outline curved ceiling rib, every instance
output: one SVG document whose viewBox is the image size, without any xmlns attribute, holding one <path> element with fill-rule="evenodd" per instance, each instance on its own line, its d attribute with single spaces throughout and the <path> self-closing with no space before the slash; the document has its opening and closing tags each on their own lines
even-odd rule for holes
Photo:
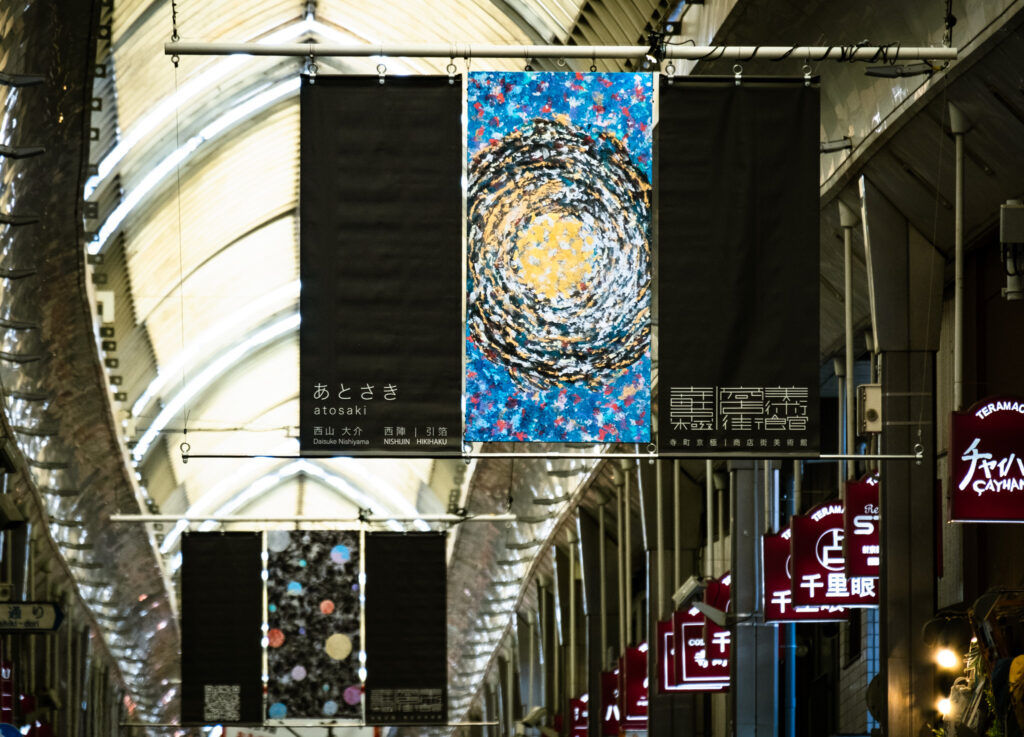
<svg viewBox="0 0 1024 737">
<path fill-rule="evenodd" d="M 240 361 L 281 337 L 296 330 L 300 321 L 298 313 L 293 313 L 262 328 L 220 354 L 197 374 L 189 379 L 187 384 L 168 401 L 151 425 L 143 432 L 132 451 L 132 457 L 137 461 L 143 460 L 153 443 L 171 420 L 182 411 L 183 407 L 197 395 L 226 374 Z"/>
<path fill-rule="evenodd" d="M 297 94 L 300 81 L 294 74 L 243 100 L 205 127 L 153 167 L 148 172 L 131 190 L 112 212 L 98 230 L 97 239 L 90 243 L 89 252 L 94 255 L 101 252 L 112 236 L 117 233 L 128 216 L 152 193 L 162 184 L 204 144 L 213 140 L 266 110 L 285 98 Z"/>
<path fill-rule="evenodd" d="M 152 402 L 164 394 L 171 382 L 180 380 L 190 366 L 200 362 L 209 365 L 232 344 L 242 342 L 256 333 L 255 327 L 265 323 L 272 316 L 290 308 L 297 308 L 300 288 L 298 280 L 293 280 L 250 303 L 245 310 L 232 312 L 209 328 L 187 342 L 183 349 L 162 365 L 157 375 L 132 405 L 132 416 L 141 417 Z"/>
</svg>

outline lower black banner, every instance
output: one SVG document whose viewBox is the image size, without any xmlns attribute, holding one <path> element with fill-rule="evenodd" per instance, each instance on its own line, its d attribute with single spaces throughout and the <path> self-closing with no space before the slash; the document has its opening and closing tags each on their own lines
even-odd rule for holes
<svg viewBox="0 0 1024 737">
<path fill-rule="evenodd" d="M 814 454 L 819 450 L 819 90 L 799 80 L 735 83 L 732 79 L 661 84 L 660 117 L 656 133 L 659 210 L 659 444 L 662 450 L 708 455 L 724 454 L 765 457 Z"/>
<path fill-rule="evenodd" d="M 225 533 L 192 533 L 183 535 L 181 549 L 182 710 L 182 724 L 262 724 L 262 604 L 263 598 L 261 533 L 229 532 Z"/>
<path fill-rule="evenodd" d="M 365 557 L 366 582 L 365 588 L 366 674 L 365 691 L 366 723 L 370 725 L 442 725 L 447 723 L 447 609 L 446 536 L 442 533 L 371 533 L 366 536 Z"/>
</svg>

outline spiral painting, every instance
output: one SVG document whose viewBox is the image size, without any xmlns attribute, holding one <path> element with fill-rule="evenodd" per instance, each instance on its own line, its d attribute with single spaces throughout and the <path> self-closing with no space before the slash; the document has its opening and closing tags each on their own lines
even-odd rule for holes
<svg viewBox="0 0 1024 737">
<path fill-rule="evenodd" d="M 652 76 L 645 74 L 522 73 L 471 73 L 468 82 L 468 228 L 466 378 L 466 439 L 470 441 L 648 442 L 650 438 L 650 256 Z"/>
</svg>

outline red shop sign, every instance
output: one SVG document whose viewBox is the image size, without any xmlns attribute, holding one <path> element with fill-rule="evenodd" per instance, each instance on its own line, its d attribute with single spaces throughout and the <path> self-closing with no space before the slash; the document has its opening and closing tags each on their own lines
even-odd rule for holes
<svg viewBox="0 0 1024 737">
<path fill-rule="evenodd" d="M 846 573 L 848 578 L 877 578 L 880 573 L 879 494 L 879 478 L 877 472 L 857 481 L 846 481 L 844 532 Z"/>
<path fill-rule="evenodd" d="M 659 692 L 664 693 L 691 690 L 677 680 L 676 655 L 676 639 L 672 620 L 657 622 L 658 664 L 657 668 Z"/>
<path fill-rule="evenodd" d="M 713 676 L 722 680 L 728 680 L 730 676 L 731 632 L 727 627 L 721 627 L 710 620 L 706 620 L 703 633 L 706 646 L 706 654 L 709 660 L 708 673 Z M 720 579 L 709 581 L 705 589 L 703 597 L 705 603 L 723 612 L 728 612 L 730 608 L 731 588 L 731 575 L 727 572 Z"/>
<path fill-rule="evenodd" d="M 715 692 L 729 689 L 728 668 L 723 678 L 721 672 L 715 673 L 711 666 L 711 658 L 705 645 L 704 635 L 705 617 L 698 609 L 692 607 L 687 610 L 674 612 L 673 617 L 673 638 L 676 643 L 680 643 L 674 663 L 678 690 Z"/>
<path fill-rule="evenodd" d="M 792 584 L 790 544 L 791 530 L 787 528 L 778 533 L 763 535 L 763 572 L 764 610 L 766 622 L 833 621 L 844 621 L 847 615 L 844 607 L 832 606 L 794 607 L 792 601 Z"/>
<path fill-rule="evenodd" d="M 621 682 L 620 691 L 622 715 L 622 729 L 627 730 L 639 730 L 647 728 L 648 706 L 647 643 L 642 643 L 639 647 L 626 649 L 626 654 L 620 661 Z"/>
<path fill-rule="evenodd" d="M 606 737 L 617 737 L 620 731 L 621 713 L 619 705 L 619 668 L 614 671 L 601 673 L 601 700 L 602 712 L 601 716 L 602 734 Z"/>
<path fill-rule="evenodd" d="M 794 606 L 861 607 L 878 605 L 878 587 L 876 578 L 846 578 L 844 549 L 844 515 L 841 501 L 836 500 L 820 504 L 804 515 L 796 515 L 791 519 L 792 599 Z"/>
<path fill-rule="evenodd" d="M 995 397 L 978 402 L 965 412 L 954 412 L 952 416 L 950 447 L 952 467 L 951 490 L 951 520 L 979 522 L 1024 522 L 1024 405 L 1024 400 L 1008 397 Z"/>
<path fill-rule="evenodd" d="M 589 708 L 588 704 L 589 700 L 588 694 L 583 694 L 582 697 L 570 699 L 569 703 L 571 719 L 571 733 L 572 737 L 586 737 L 589 726 Z"/>
</svg>

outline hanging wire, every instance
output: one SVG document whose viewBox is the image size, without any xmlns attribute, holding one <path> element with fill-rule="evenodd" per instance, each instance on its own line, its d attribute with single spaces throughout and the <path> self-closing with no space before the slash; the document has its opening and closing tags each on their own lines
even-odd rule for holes
<svg viewBox="0 0 1024 737">
<path fill-rule="evenodd" d="M 184 290 L 184 270 L 182 224 L 181 191 L 181 163 L 179 158 L 175 166 L 178 251 L 179 269 L 179 317 L 181 336 L 181 349 L 184 354 L 186 344 Z M 172 59 L 174 69 L 175 131 L 176 151 L 181 149 L 180 135 L 179 94 L 179 84 L 178 73 L 179 61 L 176 54 Z M 172 40 L 177 41 L 179 37 L 177 22 L 177 0 L 172 0 Z M 186 401 L 182 408 L 183 435 L 187 437 L 189 412 Z M 182 392 L 187 385 L 187 367 L 183 361 L 182 370 Z"/>
</svg>

